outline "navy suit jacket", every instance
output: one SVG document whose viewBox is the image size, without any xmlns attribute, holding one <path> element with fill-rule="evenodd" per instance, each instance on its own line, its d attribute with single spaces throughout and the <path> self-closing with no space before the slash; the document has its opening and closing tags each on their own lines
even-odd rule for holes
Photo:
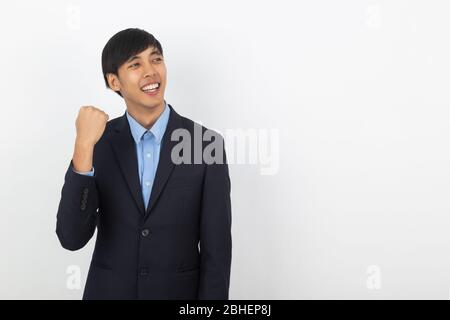
<svg viewBox="0 0 450 320">
<path fill-rule="evenodd" d="M 170 104 L 171 112 L 162 143 L 159 161 L 147 211 L 144 205 L 138 173 L 136 150 L 126 115 L 108 121 L 104 133 L 94 147 L 93 162 L 96 174 L 92 177 L 74 173 L 71 160 L 66 172 L 57 214 L 56 233 L 62 246 L 69 250 L 78 250 L 86 245 L 97 228 L 97 237 L 82 299 L 228 299 L 232 248 L 231 233 L 231 205 L 230 196 L 231 186 L 222 135 L 217 135 L 223 149 L 224 161 L 220 163 L 206 163 L 202 156 L 201 163 L 194 165 L 194 122 L 179 115 Z M 191 163 L 175 164 L 171 157 L 172 148 L 180 141 L 172 141 L 171 136 L 174 129 L 185 128 L 191 135 Z M 203 141 L 199 144 L 203 150 L 210 141 Z M 200 132 L 205 132 L 205 127 L 195 124 L 201 128 Z"/>
</svg>

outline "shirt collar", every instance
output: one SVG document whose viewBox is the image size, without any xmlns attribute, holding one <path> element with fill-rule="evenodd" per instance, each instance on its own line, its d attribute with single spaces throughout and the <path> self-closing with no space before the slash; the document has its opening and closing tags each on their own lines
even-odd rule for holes
<svg viewBox="0 0 450 320">
<path fill-rule="evenodd" d="M 140 124 L 126 111 L 126 115 L 128 120 L 132 136 L 135 142 L 138 143 L 146 132 L 149 131 L 154 135 L 156 143 L 160 144 L 168 123 L 170 111 L 170 109 L 167 105 L 166 101 L 164 99 L 164 110 L 150 129 L 148 130 Z"/>
</svg>

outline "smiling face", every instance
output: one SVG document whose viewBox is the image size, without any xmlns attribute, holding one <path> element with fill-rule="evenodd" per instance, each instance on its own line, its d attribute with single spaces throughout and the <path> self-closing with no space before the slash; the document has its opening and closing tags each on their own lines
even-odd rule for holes
<svg viewBox="0 0 450 320">
<path fill-rule="evenodd" d="M 166 68 L 163 55 L 153 46 L 131 57 L 123 64 L 118 69 L 117 75 L 111 73 L 107 74 L 108 83 L 110 88 L 115 91 L 119 91 L 125 100 L 128 108 L 133 109 L 149 109 L 162 108 L 164 105 L 164 94 L 166 83 Z"/>
</svg>

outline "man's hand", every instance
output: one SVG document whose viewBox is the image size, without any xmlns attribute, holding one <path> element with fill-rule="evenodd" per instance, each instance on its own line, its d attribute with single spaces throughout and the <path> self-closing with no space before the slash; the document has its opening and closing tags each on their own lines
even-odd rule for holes
<svg viewBox="0 0 450 320">
<path fill-rule="evenodd" d="M 99 141 L 105 129 L 109 116 L 104 111 L 92 106 L 84 106 L 80 108 L 76 121 L 76 130 L 77 134 L 75 144 L 73 159 L 74 170 L 82 172 L 90 171 L 92 167 L 93 152 L 95 144 Z"/>
<path fill-rule="evenodd" d="M 98 141 L 101 137 L 105 129 L 109 116 L 103 111 L 95 107 L 91 106 L 84 106 L 80 108 L 76 121 L 77 141 L 85 145 L 94 146 Z"/>
</svg>

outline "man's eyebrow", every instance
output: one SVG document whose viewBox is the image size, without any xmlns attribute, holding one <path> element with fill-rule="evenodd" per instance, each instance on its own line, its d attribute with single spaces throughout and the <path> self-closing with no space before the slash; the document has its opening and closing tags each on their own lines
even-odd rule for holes
<svg viewBox="0 0 450 320">
<path fill-rule="evenodd" d="M 141 57 L 137 55 L 134 55 L 136 56 L 132 56 L 129 60 L 128 58 L 127 63 L 129 63 L 133 61 L 133 60 L 140 59 Z M 150 56 L 155 55 L 161 55 L 161 53 L 157 50 L 155 50 L 151 52 L 150 55 Z"/>
<path fill-rule="evenodd" d="M 131 58 L 127 60 L 127 63 L 134 61 L 132 60 L 140 59 L 140 57 L 138 56 L 135 56 L 131 57 Z"/>
</svg>

